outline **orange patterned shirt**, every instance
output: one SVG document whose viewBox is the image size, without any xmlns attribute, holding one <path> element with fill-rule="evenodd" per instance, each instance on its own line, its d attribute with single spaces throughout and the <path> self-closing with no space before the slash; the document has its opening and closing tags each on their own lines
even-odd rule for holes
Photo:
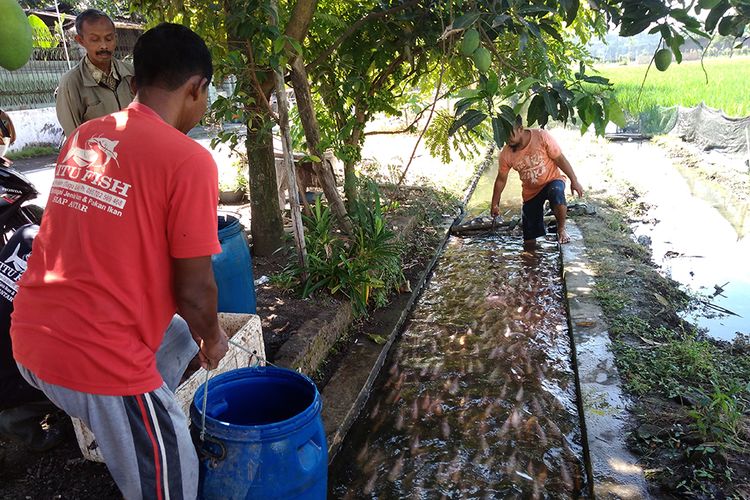
<svg viewBox="0 0 750 500">
<path fill-rule="evenodd" d="M 559 179 L 566 181 L 566 177 L 552 159 L 561 155 L 561 150 L 558 144 L 548 131 L 540 129 L 528 129 L 531 134 L 531 139 L 525 148 L 513 152 L 507 144 L 499 154 L 499 165 L 500 171 L 506 174 L 512 169 L 518 171 L 522 184 L 522 200 L 527 202 L 539 193 L 545 185 L 554 180 Z"/>
</svg>

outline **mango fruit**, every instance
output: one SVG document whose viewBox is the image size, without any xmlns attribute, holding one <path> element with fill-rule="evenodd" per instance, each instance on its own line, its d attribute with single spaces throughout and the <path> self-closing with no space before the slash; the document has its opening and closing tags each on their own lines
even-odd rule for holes
<svg viewBox="0 0 750 500">
<path fill-rule="evenodd" d="M 480 33 L 474 28 L 467 30 L 464 34 L 461 45 L 461 53 L 465 56 L 469 57 L 476 51 L 479 45 L 480 41 Z"/>
<path fill-rule="evenodd" d="M 25 14 L 16 0 L 0 0 L 0 66 L 11 71 L 19 68 L 26 64 L 32 52 L 33 47 L 32 30 Z"/>
<path fill-rule="evenodd" d="M 655 55 L 654 60 L 656 68 L 660 71 L 664 71 L 668 68 L 672 61 L 672 52 L 668 49 L 664 48 L 657 51 Z"/>
<path fill-rule="evenodd" d="M 484 47 L 480 47 L 475 50 L 471 57 L 478 70 L 482 73 L 486 73 L 490 67 L 491 63 L 491 55 L 488 49 Z"/>
</svg>

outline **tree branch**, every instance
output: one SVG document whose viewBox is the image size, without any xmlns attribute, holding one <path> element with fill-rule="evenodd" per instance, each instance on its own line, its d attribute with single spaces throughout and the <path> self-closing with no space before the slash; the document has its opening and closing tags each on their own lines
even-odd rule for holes
<svg viewBox="0 0 750 500">
<path fill-rule="evenodd" d="M 400 54 L 397 58 L 392 61 L 373 81 L 372 85 L 368 93 L 368 97 L 372 97 L 385 83 L 388 77 L 391 76 L 397 67 L 404 62 L 405 58 L 405 54 Z"/>
<path fill-rule="evenodd" d="M 405 128 L 400 130 L 390 130 L 378 131 L 366 132 L 364 136 L 375 135 L 392 135 L 404 133 L 411 131 L 414 126 L 418 123 L 422 116 L 431 106 L 427 106 L 420 111 L 416 116 L 414 120 Z"/>
<path fill-rule="evenodd" d="M 420 0 L 414 0 L 384 11 L 376 12 L 371 12 L 351 25 L 332 45 L 325 50 L 313 61 L 306 65 L 307 72 L 311 71 L 326 59 L 348 38 L 353 34 L 364 24 L 372 20 L 389 16 L 395 13 L 417 5 Z"/>
<path fill-rule="evenodd" d="M 317 6 L 317 0 L 297 0 L 285 29 L 285 35 L 301 43 L 305 38 L 309 29 L 310 24 Z"/>
<path fill-rule="evenodd" d="M 279 123 L 279 117 L 271 108 L 269 99 L 263 87 L 257 79 L 256 70 L 257 66 L 255 65 L 252 46 L 249 41 L 246 44 L 246 52 L 248 57 L 249 67 L 249 72 L 252 86 L 255 88 L 261 102 L 260 105 L 268 114 L 274 122 Z"/>
</svg>

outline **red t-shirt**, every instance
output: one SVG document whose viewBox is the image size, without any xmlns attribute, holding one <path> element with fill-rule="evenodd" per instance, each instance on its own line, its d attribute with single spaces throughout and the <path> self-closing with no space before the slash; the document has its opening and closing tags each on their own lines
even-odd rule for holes
<svg viewBox="0 0 750 500">
<path fill-rule="evenodd" d="M 57 160 L 55 176 L 44 217 L 15 300 L 11 334 L 15 359 L 47 382 L 83 392 L 108 395 L 130 395 L 153 391 L 163 383 L 154 357 L 177 306 L 173 290 L 172 258 L 189 258 L 212 255 L 221 251 L 217 233 L 218 176 L 216 164 L 207 150 L 165 122 L 152 110 L 141 103 L 132 103 L 126 110 L 84 123 L 66 143 Z"/>
<path fill-rule="evenodd" d="M 513 152 L 507 144 L 502 150 L 499 156 L 499 169 L 507 174 L 512 169 L 518 171 L 522 186 L 522 198 L 524 202 L 528 201 L 538 194 L 546 184 L 557 179 L 566 180 L 566 178 L 554 162 L 552 158 L 557 158 L 561 153 L 561 149 L 550 133 L 541 129 L 528 129 L 531 133 L 530 141 L 525 148 Z"/>
</svg>

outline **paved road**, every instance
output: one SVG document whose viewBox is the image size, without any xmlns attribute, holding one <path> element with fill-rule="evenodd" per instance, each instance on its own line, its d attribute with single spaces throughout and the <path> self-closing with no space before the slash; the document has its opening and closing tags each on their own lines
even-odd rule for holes
<svg viewBox="0 0 750 500">
<path fill-rule="evenodd" d="M 37 157 L 14 160 L 12 167 L 25 174 L 35 172 L 53 167 L 57 157 L 56 155 L 46 155 Z"/>
</svg>

